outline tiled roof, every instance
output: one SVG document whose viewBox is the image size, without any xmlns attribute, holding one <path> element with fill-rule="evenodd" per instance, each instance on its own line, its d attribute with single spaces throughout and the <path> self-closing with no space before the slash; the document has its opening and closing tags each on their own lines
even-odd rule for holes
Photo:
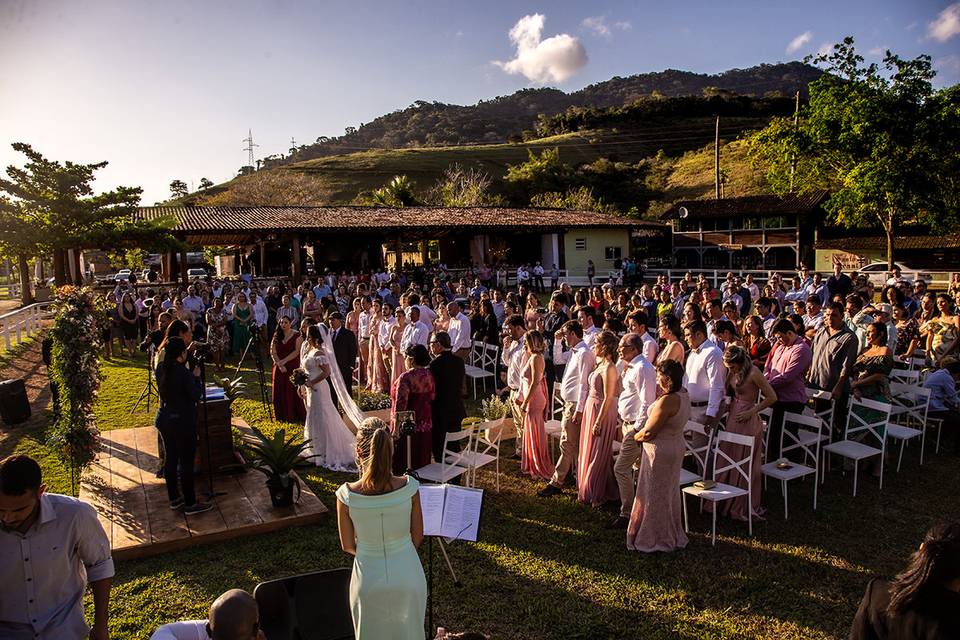
<svg viewBox="0 0 960 640">
<path fill-rule="evenodd" d="M 895 250 L 918 250 L 956 248 L 960 248 L 960 234 L 903 236 L 896 236 L 894 240 Z M 839 237 L 818 240 L 815 244 L 815 249 L 828 249 L 852 251 L 859 250 L 886 250 L 887 242 L 885 236 L 871 235 L 862 235 L 864 236 Z"/>
<path fill-rule="evenodd" d="M 462 231 L 503 230 L 534 231 L 538 230 L 593 227 L 622 228 L 662 227 L 656 223 L 587 211 L 530 208 L 472 207 L 462 208 L 424 207 L 387 208 L 355 206 L 304 207 L 296 206 L 229 207 L 176 207 L 142 207 L 134 214 L 137 219 L 150 220 L 172 217 L 176 220 L 174 231 L 196 234 L 240 235 L 269 232 L 332 232 L 355 231 L 402 232 L 406 230 L 451 230 Z"/>
<path fill-rule="evenodd" d="M 746 216 L 770 216 L 808 214 L 817 208 L 827 196 L 826 191 L 817 191 L 804 194 L 792 194 L 782 197 L 772 195 L 750 196 L 716 199 L 690 200 L 678 202 L 661 216 L 660 220 L 669 220 L 679 218 L 680 207 L 686 207 L 689 219 Z"/>
</svg>

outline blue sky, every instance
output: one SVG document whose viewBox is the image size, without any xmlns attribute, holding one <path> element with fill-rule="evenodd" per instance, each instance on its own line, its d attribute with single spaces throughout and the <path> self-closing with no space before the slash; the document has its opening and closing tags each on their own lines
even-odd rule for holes
<svg viewBox="0 0 960 640">
<path fill-rule="evenodd" d="M 104 190 L 119 184 L 143 186 L 145 205 L 167 197 L 171 179 L 197 183 L 203 176 L 220 183 L 247 161 L 241 140 L 252 127 L 259 157 L 286 151 L 292 136 L 300 143 L 335 134 L 420 99 L 467 104 L 533 86 L 555 86 L 569 91 L 613 77 L 672 68 L 710 73 L 762 63 L 799 59 L 850 34 L 869 61 L 887 47 L 907 58 L 929 52 L 939 70 L 938 86 L 960 82 L 960 2 L 925 0 L 869 0 L 626 2 L 539 2 L 395 1 L 307 2 L 283 1 L 0 0 L 0 166 L 22 161 L 8 146 L 13 141 L 28 141 L 50 158 L 83 162 L 110 161 L 95 185 Z"/>
</svg>

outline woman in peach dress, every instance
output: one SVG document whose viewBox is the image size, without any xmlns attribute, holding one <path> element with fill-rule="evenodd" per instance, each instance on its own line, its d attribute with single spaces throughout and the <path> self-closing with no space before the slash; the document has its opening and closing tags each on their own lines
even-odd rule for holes
<svg viewBox="0 0 960 640">
<path fill-rule="evenodd" d="M 604 331 L 597 336 L 595 346 L 598 365 L 589 378 L 589 389 L 581 425 L 578 466 L 578 500 L 597 508 L 609 501 L 619 500 L 619 492 L 613 470 L 613 456 L 612 445 L 620 432 L 618 412 L 618 398 L 622 390 L 619 374 L 616 367 L 618 340 L 614 332 Z"/>
<path fill-rule="evenodd" d="M 751 479 L 753 519 L 761 518 L 764 510 L 761 504 L 762 496 L 763 424 L 759 415 L 760 411 L 772 406 L 777 399 L 777 395 L 759 368 L 752 363 L 749 353 L 742 347 L 731 345 L 725 350 L 723 360 L 727 373 L 727 385 L 734 393 L 724 428 L 727 432 L 750 436 L 754 439 L 752 471 Z M 717 503 L 718 513 L 737 520 L 748 521 L 749 507 L 747 496 L 745 495 Z M 747 483 L 735 468 L 717 475 L 716 481 L 747 490 Z M 723 452 L 736 461 L 746 457 L 746 447 L 725 441 L 720 446 Z M 707 509 L 714 507 L 712 502 L 705 500 Z M 758 399 L 762 391 L 763 401 Z"/>
<path fill-rule="evenodd" d="M 516 401 L 520 408 L 520 413 L 523 417 L 523 438 L 521 460 L 521 471 L 527 473 L 533 478 L 551 479 L 555 469 L 549 451 L 545 426 L 547 411 L 547 390 L 544 372 L 544 360 L 545 342 L 542 334 L 537 331 L 530 331 L 525 334 L 525 348 L 529 356 L 522 374 L 520 392 Z"/>
<path fill-rule="evenodd" d="M 374 300 L 372 307 L 372 312 L 370 324 L 369 351 L 370 355 L 367 378 L 370 389 L 380 393 L 390 393 L 389 377 L 384 364 L 379 342 L 379 329 L 382 321 L 381 312 L 382 306 L 380 300 Z"/>
<path fill-rule="evenodd" d="M 406 370 L 404 355 L 401 351 L 401 343 L 404 330 L 407 324 L 406 315 L 402 306 L 398 306 L 395 312 L 396 321 L 390 328 L 388 334 L 389 354 L 389 358 L 391 362 L 390 373 L 390 388 L 393 389 L 398 379 Z"/>
<path fill-rule="evenodd" d="M 682 510 L 679 482 L 682 463 L 685 451 L 683 429 L 690 416 L 690 400 L 683 383 L 684 367 L 674 360 L 665 360 L 656 365 L 658 386 L 662 395 L 651 405 L 645 426 L 633 436 L 644 448 L 640 459 L 635 499 L 627 529 L 626 544 L 628 549 L 642 552 L 671 551 L 685 547 L 688 541 L 681 522 Z"/>
</svg>

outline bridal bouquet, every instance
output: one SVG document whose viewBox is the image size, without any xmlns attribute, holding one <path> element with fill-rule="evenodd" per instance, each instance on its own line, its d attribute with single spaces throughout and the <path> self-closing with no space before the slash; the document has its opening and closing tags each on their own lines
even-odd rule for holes
<svg viewBox="0 0 960 640">
<path fill-rule="evenodd" d="M 306 371 L 302 368 L 297 368 L 291 373 L 290 380 L 294 386 L 300 386 L 305 385 L 309 377 Z"/>
</svg>

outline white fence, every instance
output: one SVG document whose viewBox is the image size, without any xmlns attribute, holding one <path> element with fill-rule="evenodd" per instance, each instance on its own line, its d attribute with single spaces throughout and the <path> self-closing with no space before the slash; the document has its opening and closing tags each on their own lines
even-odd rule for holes
<svg viewBox="0 0 960 640">
<path fill-rule="evenodd" d="M 51 302 L 35 303 L 0 316 L 0 332 L 3 338 L 5 348 L 10 349 L 13 344 L 18 344 L 28 337 L 39 331 L 42 326 L 43 319 L 50 317 L 50 310 Z"/>
</svg>

